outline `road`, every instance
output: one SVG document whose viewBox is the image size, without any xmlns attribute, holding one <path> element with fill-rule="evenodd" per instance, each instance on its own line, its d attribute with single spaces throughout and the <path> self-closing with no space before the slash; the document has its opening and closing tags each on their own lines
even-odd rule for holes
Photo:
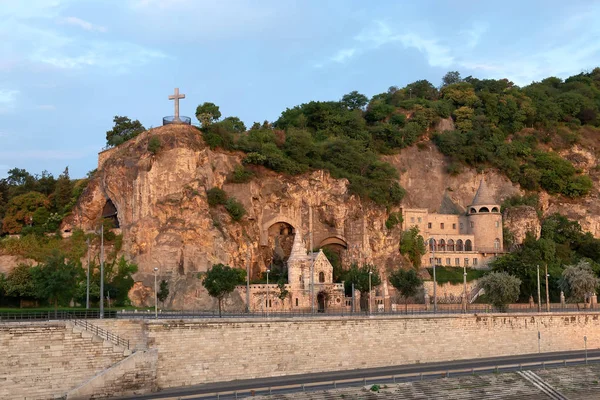
<svg viewBox="0 0 600 400">
<path fill-rule="evenodd" d="M 255 390 L 256 394 L 279 393 L 289 393 L 303 391 L 302 385 L 311 385 L 305 390 L 321 390 L 375 383 L 404 382 L 445 376 L 448 370 L 452 376 L 471 374 L 474 368 L 478 373 L 498 370 L 502 372 L 520 370 L 519 364 L 539 363 L 564 365 L 564 360 L 569 365 L 575 365 L 584 363 L 584 358 L 589 358 L 591 362 L 600 362 L 600 349 L 593 350 L 583 351 L 554 352 L 502 357 L 404 365 L 387 367 L 319 373 L 223 382 L 169 389 L 155 393 L 133 397 L 137 399 L 177 399 L 181 397 L 192 400 L 196 395 L 198 399 L 237 398 L 233 393 L 238 392 L 240 397 L 248 396 L 250 390 Z M 339 381 L 353 380 L 353 382 L 341 382 Z M 215 393 L 222 393 L 218 397 Z"/>
</svg>

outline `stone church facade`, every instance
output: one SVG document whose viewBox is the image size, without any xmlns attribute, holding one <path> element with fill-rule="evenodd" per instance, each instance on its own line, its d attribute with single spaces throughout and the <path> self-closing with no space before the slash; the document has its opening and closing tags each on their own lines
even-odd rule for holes
<svg viewBox="0 0 600 400">
<path fill-rule="evenodd" d="M 314 296 L 315 311 L 324 312 L 328 309 L 334 308 L 339 309 L 347 307 L 345 300 L 344 283 L 333 283 L 333 267 L 321 249 L 318 253 L 308 253 L 300 231 L 296 230 L 290 255 L 287 261 L 288 284 L 284 288 L 290 292 L 284 300 L 279 297 L 280 289 L 277 284 L 257 284 L 249 285 L 249 296 L 246 296 L 246 286 L 238 286 L 237 290 L 243 299 L 249 298 L 250 303 L 248 308 L 252 311 L 266 312 L 271 311 L 295 311 L 300 312 L 312 310 L 310 298 Z M 313 289 L 311 294 L 311 266 L 313 275 L 312 281 Z"/>
<path fill-rule="evenodd" d="M 403 231 L 416 226 L 426 242 L 426 253 L 422 258 L 422 266 L 436 265 L 452 267 L 470 267 L 475 268 L 484 267 L 498 255 L 506 252 L 503 246 L 503 227 L 500 206 L 494 199 L 492 193 L 483 179 L 474 198 L 466 211 L 453 214 L 431 213 L 426 209 L 402 209 L 403 223 Z"/>
</svg>

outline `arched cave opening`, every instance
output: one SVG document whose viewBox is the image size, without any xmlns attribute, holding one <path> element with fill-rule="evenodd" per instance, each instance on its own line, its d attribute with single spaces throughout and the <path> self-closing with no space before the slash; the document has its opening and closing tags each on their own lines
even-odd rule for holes
<svg viewBox="0 0 600 400">
<path fill-rule="evenodd" d="M 272 282 L 276 282 L 282 279 L 287 282 L 287 261 L 290 256 L 296 231 L 291 224 L 284 222 L 277 222 L 268 227 L 268 245 L 263 247 L 262 254 L 265 265 L 271 269 L 269 277 Z"/>
<path fill-rule="evenodd" d="M 102 211 L 102 216 L 103 220 L 112 222 L 111 223 L 112 228 L 120 228 L 118 217 L 118 211 L 116 207 L 110 198 L 106 201 Z"/>
<path fill-rule="evenodd" d="M 322 240 L 319 246 L 323 251 L 333 267 L 333 281 L 337 283 L 341 282 L 341 276 L 343 272 L 343 266 L 346 265 L 347 249 L 347 245 L 346 241 L 338 237 L 333 236 Z"/>
</svg>

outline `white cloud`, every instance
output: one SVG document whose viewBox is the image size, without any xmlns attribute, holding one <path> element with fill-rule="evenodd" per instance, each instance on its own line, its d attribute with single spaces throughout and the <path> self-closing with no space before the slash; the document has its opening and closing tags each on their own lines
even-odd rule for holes
<svg viewBox="0 0 600 400">
<path fill-rule="evenodd" d="M 0 103 L 5 104 L 10 104 L 16 101 L 17 96 L 20 92 L 17 90 L 0 89 Z"/>
<path fill-rule="evenodd" d="M 339 63 L 344 63 L 353 57 L 356 53 L 356 49 L 352 48 L 348 48 L 350 49 L 343 49 L 339 51 L 332 57 L 331 58 L 332 61 Z"/>
<path fill-rule="evenodd" d="M 448 67 L 454 62 L 454 58 L 449 47 L 443 44 L 437 39 L 424 34 L 411 30 L 404 33 L 397 33 L 386 23 L 382 21 L 377 21 L 374 26 L 364 30 L 355 37 L 355 41 L 361 43 L 365 51 L 376 49 L 384 45 L 395 43 L 401 44 L 405 48 L 412 48 L 417 50 L 425 56 L 430 65 L 438 67 Z"/>
<path fill-rule="evenodd" d="M 65 24 L 76 26 L 88 31 L 97 32 L 105 32 L 107 31 L 106 27 L 93 24 L 89 22 L 79 18 L 70 16 L 70 17 L 61 18 L 60 21 Z"/>
</svg>

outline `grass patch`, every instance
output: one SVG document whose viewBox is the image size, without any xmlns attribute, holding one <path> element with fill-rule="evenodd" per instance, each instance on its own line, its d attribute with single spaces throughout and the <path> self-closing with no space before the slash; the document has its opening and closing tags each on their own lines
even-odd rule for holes
<svg viewBox="0 0 600 400">
<path fill-rule="evenodd" d="M 453 284 L 459 284 L 463 282 L 463 268 L 459 267 L 452 267 L 436 266 L 436 279 L 438 284 L 450 283 Z M 469 268 L 467 268 L 467 281 L 471 281 L 480 278 L 485 275 L 488 271 Z M 433 268 L 427 268 L 429 274 L 433 277 Z"/>
</svg>

